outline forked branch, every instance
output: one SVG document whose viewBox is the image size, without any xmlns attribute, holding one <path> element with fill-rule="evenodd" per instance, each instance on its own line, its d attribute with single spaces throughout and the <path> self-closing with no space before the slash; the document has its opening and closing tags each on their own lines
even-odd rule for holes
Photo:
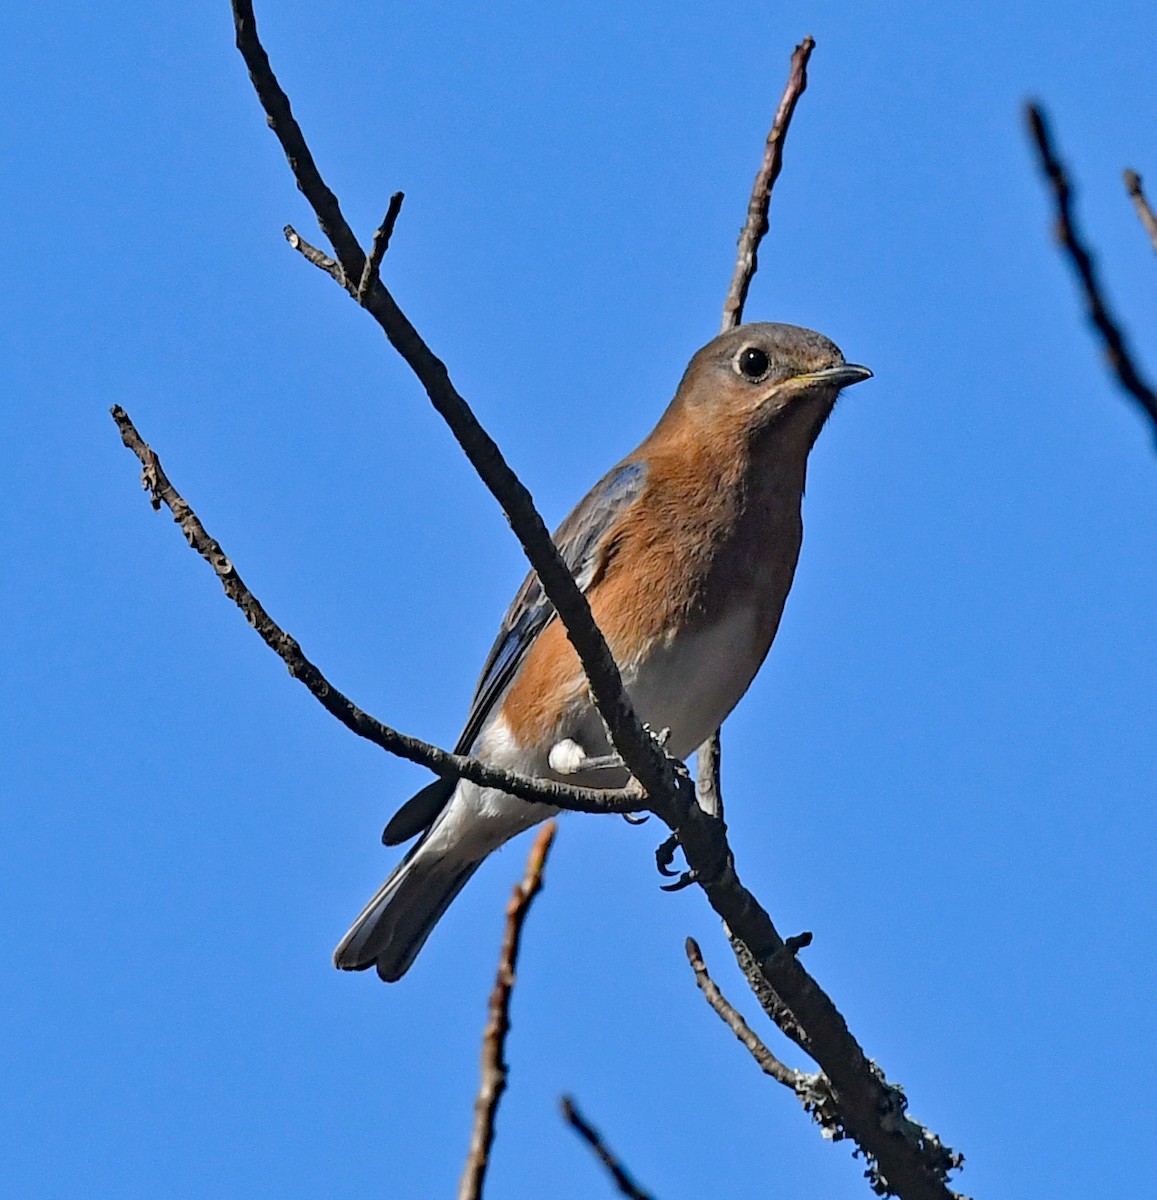
<svg viewBox="0 0 1157 1200">
<path fill-rule="evenodd" d="M 451 382 L 446 366 L 431 351 L 379 278 L 360 302 L 378 323 L 395 349 L 410 366 L 483 482 L 499 502 L 573 644 L 615 747 L 646 792 L 654 796 L 675 788 L 677 779 L 669 761 L 638 719 L 623 686 L 617 666 L 581 592 L 562 559 L 527 490 Z M 296 182 L 312 208 L 342 270 L 346 288 L 356 298 L 367 260 L 333 193 L 323 180 L 258 36 L 251 0 L 233 0 L 236 42 L 270 126 L 282 146 Z"/>
<path fill-rule="evenodd" d="M 467 778 L 484 786 L 497 787 L 528 800 L 559 804 L 565 799 L 567 809 L 600 812 L 634 812 L 646 807 L 635 790 L 604 790 L 574 787 L 551 780 L 520 776 L 491 766 L 471 757 L 457 755 L 392 729 L 361 709 L 329 682 L 303 652 L 298 642 L 275 622 L 246 584 L 218 542 L 207 532 L 196 513 L 169 480 L 156 453 L 143 441 L 124 408 L 115 405 L 111 412 L 125 444 L 142 464 L 142 483 L 155 510 L 165 504 L 190 544 L 213 569 L 229 598 L 234 602 L 264 642 L 285 662 L 291 675 L 302 683 L 327 710 L 353 732 L 394 755 L 423 766 L 441 775 Z"/>
</svg>

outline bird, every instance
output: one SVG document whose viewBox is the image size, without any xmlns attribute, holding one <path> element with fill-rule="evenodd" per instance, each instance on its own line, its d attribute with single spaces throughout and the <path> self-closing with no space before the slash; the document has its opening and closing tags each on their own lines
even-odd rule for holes
<svg viewBox="0 0 1157 1200">
<path fill-rule="evenodd" d="M 637 715 L 653 730 L 664 730 L 666 751 L 683 760 L 712 735 L 745 693 L 773 644 L 803 540 L 801 508 L 808 457 L 843 388 L 872 377 L 869 368 L 846 362 L 838 347 L 824 335 L 788 323 L 752 322 L 718 335 L 693 356 L 668 408 L 643 442 L 602 477 L 558 527 L 553 538 L 607 640 Z M 514 598 L 481 673 L 456 751 L 521 774 L 598 787 L 623 787 L 630 777 L 609 743 L 574 649 L 533 571 Z M 382 840 L 389 846 L 419 838 L 364 908 L 334 952 L 335 967 L 348 970 L 375 968 L 383 981 L 397 981 L 407 972 L 439 919 L 486 857 L 514 836 L 558 812 L 549 804 L 527 801 L 464 779 L 440 778 L 407 801 L 386 826 Z"/>
</svg>

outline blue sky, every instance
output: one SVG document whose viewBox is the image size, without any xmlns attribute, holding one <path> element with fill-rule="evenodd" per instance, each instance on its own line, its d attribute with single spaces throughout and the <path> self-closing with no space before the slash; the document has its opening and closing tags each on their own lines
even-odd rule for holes
<svg viewBox="0 0 1157 1200">
<path fill-rule="evenodd" d="M 324 171 L 367 238 L 396 188 L 408 194 L 385 277 L 554 522 L 654 424 L 691 353 L 715 333 L 751 178 L 795 42 L 818 39 L 747 315 L 817 327 L 877 375 L 842 401 L 812 457 L 801 566 L 772 657 L 726 728 L 725 795 L 740 870 L 786 932 L 814 931 L 806 961 L 921 1118 L 968 1157 L 957 1186 L 973 1196 L 1135 1194 L 1151 1175 L 1157 932 L 1153 909 L 1157 464 L 1151 432 L 1109 382 L 1049 233 L 1049 209 L 1022 131 L 1021 101 L 1040 96 L 1079 184 L 1078 212 L 1143 361 L 1157 373 L 1157 265 L 1119 183 L 1125 165 L 1157 184 L 1153 5 L 491 5 L 260 4 L 263 37 Z M 524 841 L 487 863 L 399 986 L 333 971 L 330 950 L 394 859 L 377 841 L 388 814 L 427 777 L 353 739 L 284 673 L 165 517 L 151 513 L 106 410 L 122 403 L 255 591 L 335 683 L 387 722 L 445 744 L 454 740 L 480 663 L 524 565 L 502 517 L 370 320 L 282 242 L 282 225 L 313 229 L 235 54 L 226 4 L 78 5 L 13 11 L 2 59 L 5 355 L 5 794 L 0 1187 L 21 1198 L 451 1195 L 463 1160 L 503 901 L 524 860 Z M 569 1091 L 656 1196 L 865 1197 L 860 1164 L 811 1129 L 792 1098 L 765 1079 L 702 1002 L 681 953 L 693 933 L 726 991 L 763 1027 L 701 894 L 661 894 L 650 858 L 660 829 L 567 817 L 526 935 L 490 1196 L 609 1195 L 610 1186 L 555 1112 Z"/>
</svg>

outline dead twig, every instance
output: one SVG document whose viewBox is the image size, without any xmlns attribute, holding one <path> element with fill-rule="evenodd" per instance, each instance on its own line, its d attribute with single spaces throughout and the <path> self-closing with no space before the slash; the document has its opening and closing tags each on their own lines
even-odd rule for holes
<svg viewBox="0 0 1157 1200">
<path fill-rule="evenodd" d="M 459 1187 L 458 1200 L 480 1200 L 494 1136 L 496 1112 L 507 1085 L 508 1068 L 505 1059 L 505 1045 L 510 1026 L 509 1008 L 516 977 L 515 971 L 524 924 L 533 900 L 541 889 L 543 871 L 557 828 L 554 821 L 545 824 L 537 834 L 528 857 L 523 879 L 515 887 L 506 908 L 506 919 L 495 984 L 489 999 L 487 1023 L 483 1035 L 481 1080 L 474 1107 L 474 1120 L 467 1159 Z"/>
<path fill-rule="evenodd" d="M 742 1016 L 726 999 L 709 975 L 699 946 L 693 938 L 687 937 L 685 945 L 685 951 L 699 987 L 710 1005 L 746 1048 L 764 1073 L 791 1089 L 798 1092 L 802 1081 L 811 1077 L 796 1069 L 789 1067 L 776 1057 L 753 1031 Z"/>
<path fill-rule="evenodd" d="M 1140 404 L 1157 430 L 1157 394 L 1142 378 L 1127 347 L 1119 325 L 1109 311 L 1089 252 L 1076 226 L 1072 200 L 1072 188 L 1066 169 L 1056 155 L 1045 114 L 1036 103 L 1026 105 L 1028 126 L 1043 170 L 1052 189 L 1056 211 L 1055 236 L 1064 250 L 1081 285 L 1089 320 L 1100 335 L 1108 362 L 1122 388 Z"/>
<path fill-rule="evenodd" d="M 572 1098 L 565 1096 L 561 1098 L 560 1105 L 564 1118 L 589 1146 L 608 1171 L 621 1194 L 633 1200 L 652 1200 L 651 1196 L 637 1185 L 608 1147 L 596 1129 L 588 1123 L 579 1111 Z"/>
<path fill-rule="evenodd" d="M 142 480 L 155 510 L 167 505 L 189 544 L 210 564 L 229 598 L 237 605 L 265 643 L 285 661 L 291 675 L 305 685 L 317 700 L 350 730 L 395 755 L 424 766 L 442 775 L 465 777 L 483 785 L 497 787 L 523 798 L 557 804 L 565 798 L 567 808 L 589 805 L 597 812 L 634 812 L 646 806 L 634 790 L 606 790 L 578 788 L 545 779 L 518 776 L 465 756 L 455 755 L 390 728 L 361 709 L 334 686 L 304 654 L 299 643 L 272 619 L 261 603 L 248 588 L 218 542 L 208 534 L 195 512 L 170 482 L 155 452 L 143 441 L 125 410 L 117 405 L 111 411 L 125 444 L 142 463 Z"/>
<path fill-rule="evenodd" d="M 1133 202 L 1139 218 L 1150 239 L 1153 249 L 1157 253 L 1157 218 L 1148 202 L 1143 190 L 1141 177 L 1136 171 L 1129 169 L 1124 171 L 1123 176 L 1126 189 Z"/>
<path fill-rule="evenodd" d="M 749 200 L 746 220 L 740 234 L 733 274 L 723 308 L 720 333 L 724 333 L 741 324 L 749 288 L 758 266 L 758 248 L 769 227 L 768 215 L 772 190 L 782 168 L 783 147 L 795 108 L 807 85 L 806 67 L 815 45 L 814 39 L 808 35 L 793 51 L 788 78 L 765 143 L 764 155 L 754 180 Z M 718 730 L 697 749 L 697 791 L 699 804 L 705 811 L 722 820 L 723 808 L 720 777 L 721 734 Z"/>
<path fill-rule="evenodd" d="M 364 305 L 372 287 L 378 281 L 380 267 L 389 244 L 405 195 L 400 191 L 393 194 L 381 226 L 376 230 L 372 241 L 370 254 L 366 260 L 358 286 L 356 296 L 358 303 Z"/>
<path fill-rule="evenodd" d="M 283 230 L 284 235 L 292 248 L 297 250 L 311 263 L 332 277 L 343 289 L 347 286 L 345 276 L 340 264 L 300 236 L 291 225 L 286 225 Z"/>
<path fill-rule="evenodd" d="M 796 106 L 807 85 L 806 67 L 815 44 L 814 38 L 806 36 L 793 52 L 788 80 L 766 140 L 764 155 L 755 178 L 749 202 L 746 221 L 740 234 L 736 264 L 723 308 L 721 332 L 726 332 L 740 324 L 750 284 L 757 269 L 757 253 L 760 242 L 768 230 L 768 214 L 771 193 L 782 167 L 783 145 Z"/>
</svg>

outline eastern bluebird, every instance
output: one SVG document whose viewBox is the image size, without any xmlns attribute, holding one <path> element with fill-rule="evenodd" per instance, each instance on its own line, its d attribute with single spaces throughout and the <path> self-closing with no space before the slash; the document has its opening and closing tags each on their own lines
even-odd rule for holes
<svg viewBox="0 0 1157 1200">
<path fill-rule="evenodd" d="M 644 442 L 600 480 L 557 529 L 553 539 L 587 599 L 613 653 L 638 716 L 653 728 L 670 730 L 667 749 L 679 759 L 688 756 L 722 723 L 748 687 L 772 645 L 795 569 L 802 538 L 801 506 L 808 455 L 842 388 L 871 377 L 868 368 L 846 363 L 837 346 L 819 333 L 784 324 L 752 322 L 715 338 L 692 358 L 670 406 Z M 623 787 L 627 774 L 611 749 L 574 650 L 533 572 L 514 599 L 482 672 L 456 751 L 519 773 L 596 786 Z M 383 980 L 396 981 L 407 971 L 437 921 L 486 856 L 512 837 L 558 811 L 464 780 L 438 779 L 405 803 L 387 826 L 382 840 L 393 845 L 422 834 L 359 916 L 334 953 L 335 966 L 356 971 L 374 965 Z"/>
</svg>

